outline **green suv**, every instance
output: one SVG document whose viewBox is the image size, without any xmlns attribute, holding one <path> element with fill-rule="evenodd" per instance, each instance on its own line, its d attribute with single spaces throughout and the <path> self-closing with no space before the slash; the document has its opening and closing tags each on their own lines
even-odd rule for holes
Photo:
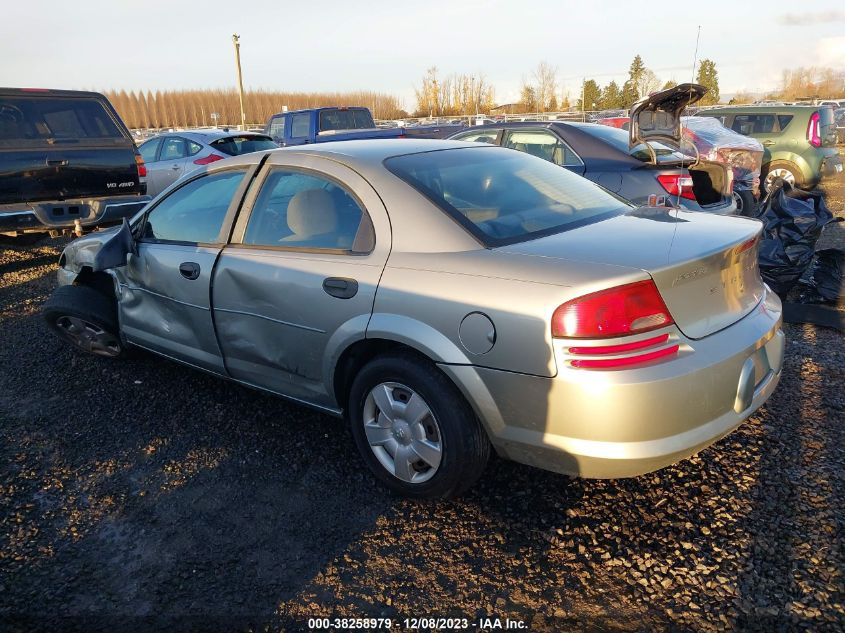
<svg viewBox="0 0 845 633">
<path fill-rule="evenodd" d="M 833 108 L 826 106 L 790 106 L 766 105 L 762 106 L 733 106 L 699 111 L 697 115 L 717 118 L 727 127 L 739 133 L 759 140 L 763 144 L 764 153 L 761 174 L 762 185 L 766 190 L 776 178 L 782 178 L 794 186 L 809 189 L 818 184 L 822 178 L 841 174 L 843 170 L 842 160 L 835 146 L 837 140 Z"/>
</svg>

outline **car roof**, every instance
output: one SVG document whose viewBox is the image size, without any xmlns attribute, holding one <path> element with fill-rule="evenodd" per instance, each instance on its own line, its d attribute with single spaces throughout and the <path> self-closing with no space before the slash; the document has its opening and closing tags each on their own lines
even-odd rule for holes
<svg viewBox="0 0 845 633">
<path fill-rule="evenodd" d="M 28 88 L 20 88 L 0 87 L 0 95 L 5 96 L 43 96 L 66 97 L 81 97 L 105 99 L 105 96 L 101 93 L 90 91 L 64 90 L 56 89 Z"/>
<path fill-rule="evenodd" d="M 707 116 L 713 114 L 734 114 L 773 113 L 790 112 L 795 114 L 808 112 L 817 110 L 821 107 L 827 106 L 801 105 L 748 105 L 746 106 L 728 106 L 697 111 L 697 116 Z"/>
<path fill-rule="evenodd" d="M 206 143 L 222 138 L 237 136 L 248 136 L 266 138 L 271 138 L 262 132 L 244 131 L 239 131 L 234 129 L 212 128 L 207 129 L 187 130 L 169 132 L 163 132 L 147 139 L 148 140 L 159 138 L 178 136 Z"/>
<path fill-rule="evenodd" d="M 271 155 L 294 154 L 323 157 L 363 172 L 372 172 L 373 168 L 379 171 L 384 160 L 392 157 L 461 148 L 480 149 L 491 149 L 505 151 L 512 151 L 496 146 L 472 142 L 437 139 L 397 139 L 368 139 L 330 142 L 265 150 L 228 158 L 209 165 L 208 170 L 212 171 L 241 164 L 255 164 L 262 156 Z"/>
<path fill-rule="evenodd" d="M 305 112 L 319 112 L 329 110 L 368 110 L 367 106 L 324 106 L 326 107 L 306 108 L 275 113 L 270 116 L 274 117 Z"/>
</svg>

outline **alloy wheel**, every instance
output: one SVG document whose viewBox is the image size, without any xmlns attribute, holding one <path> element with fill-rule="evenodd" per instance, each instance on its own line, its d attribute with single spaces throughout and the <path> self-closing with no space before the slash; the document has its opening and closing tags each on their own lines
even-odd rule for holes
<svg viewBox="0 0 845 633">
<path fill-rule="evenodd" d="M 769 190 L 777 178 L 781 178 L 790 185 L 794 187 L 795 185 L 795 176 L 789 169 L 781 168 L 777 168 L 768 172 L 765 181 L 766 189 Z"/>
<path fill-rule="evenodd" d="M 363 421 L 367 441 L 374 455 L 386 470 L 402 481 L 415 484 L 427 481 L 435 475 L 441 463 L 443 448 L 440 428 L 429 406 L 421 396 L 407 386 L 394 382 L 384 382 L 370 390 L 364 402 Z"/>
</svg>

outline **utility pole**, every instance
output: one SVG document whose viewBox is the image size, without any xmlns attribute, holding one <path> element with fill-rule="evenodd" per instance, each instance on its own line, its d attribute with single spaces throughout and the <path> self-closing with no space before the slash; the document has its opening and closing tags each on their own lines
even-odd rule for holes
<svg viewBox="0 0 845 633">
<path fill-rule="evenodd" d="M 240 59 L 240 55 L 239 51 L 240 47 L 239 40 L 240 36 L 236 34 L 233 34 L 232 38 L 235 50 L 235 55 L 238 81 L 241 117 L 241 130 L 246 130 L 245 123 L 244 96 L 241 66 Z"/>
</svg>

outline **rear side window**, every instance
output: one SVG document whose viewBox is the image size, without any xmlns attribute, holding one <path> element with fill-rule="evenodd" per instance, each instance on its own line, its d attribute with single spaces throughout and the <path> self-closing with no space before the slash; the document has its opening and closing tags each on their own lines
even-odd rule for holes
<svg viewBox="0 0 845 633">
<path fill-rule="evenodd" d="M 187 147 L 184 139 L 177 137 L 169 137 L 164 139 L 159 159 L 162 161 L 183 159 L 187 157 Z"/>
<path fill-rule="evenodd" d="M 228 171 L 200 177 L 175 190 L 150 211 L 145 222 L 143 237 L 156 240 L 196 243 L 217 243 L 228 208 L 245 172 L 241 171 Z"/>
<path fill-rule="evenodd" d="M 102 103 L 95 98 L 47 98 L 10 96 L 0 98 L 0 141 L 54 140 L 73 139 L 121 139 L 125 137 Z"/>
<path fill-rule="evenodd" d="M 368 110 L 360 109 L 350 109 L 346 110 L 324 110 L 319 113 L 319 131 L 337 130 L 358 129 L 367 129 L 374 128 L 375 124 L 371 115 Z"/>
<path fill-rule="evenodd" d="M 292 114 L 291 129 L 291 138 L 299 138 L 309 136 L 310 120 L 310 113 L 302 113 L 293 115 Z"/>
<path fill-rule="evenodd" d="M 284 170 L 273 170 L 266 179 L 250 216 L 243 242 L 247 245 L 368 252 L 373 248 L 374 238 L 371 224 L 368 217 L 354 197 L 343 187 L 331 180 L 316 175 Z"/>
<path fill-rule="evenodd" d="M 794 115 L 782 114 L 777 115 L 778 124 L 780 131 L 785 131 L 787 127 L 792 120 Z"/>
<path fill-rule="evenodd" d="M 487 143 L 495 145 L 499 134 L 500 130 L 494 129 L 495 130 L 472 131 L 463 133 L 452 138 L 456 140 Z"/>
<path fill-rule="evenodd" d="M 584 164 L 570 147 L 549 131 L 541 130 L 514 130 L 506 132 L 505 147 L 528 153 L 561 166 L 579 166 Z"/>
<path fill-rule="evenodd" d="M 776 115 L 772 114 L 755 114 L 741 115 L 739 114 L 735 116 L 731 127 L 735 131 L 741 134 L 748 136 L 756 134 L 767 134 L 775 132 Z"/>
<path fill-rule="evenodd" d="M 631 207 L 588 180 L 548 162 L 524 153 L 492 148 L 477 147 L 435 151 L 394 157 L 385 161 L 385 167 L 422 193 L 487 246 L 497 246 L 523 241 L 574 228 L 623 213 Z"/>
<path fill-rule="evenodd" d="M 269 137 L 263 136 L 232 136 L 219 139 L 211 143 L 212 147 L 227 155 L 234 156 L 263 150 L 274 149 L 278 147 Z"/>
</svg>

